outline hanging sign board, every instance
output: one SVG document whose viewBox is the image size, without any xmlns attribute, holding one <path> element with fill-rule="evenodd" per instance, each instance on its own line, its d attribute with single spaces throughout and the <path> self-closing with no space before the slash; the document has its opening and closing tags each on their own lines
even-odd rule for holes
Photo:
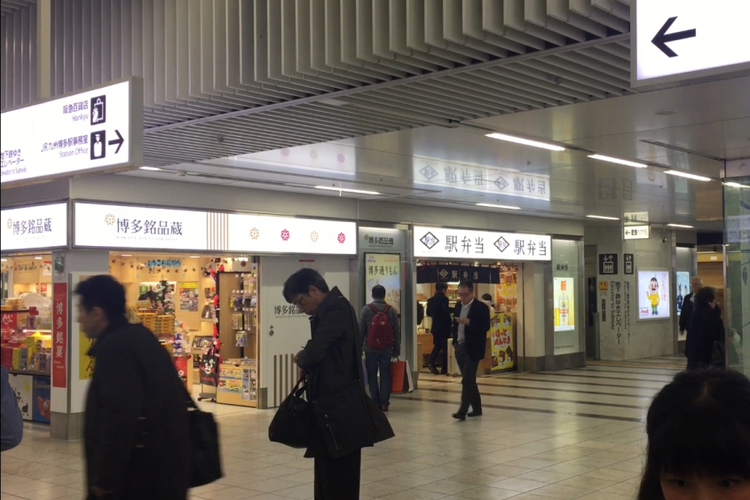
<svg viewBox="0 0 750 500">
<path fill-rule="evenodd" d="M 141 78 L 131 78 L 125 81 L 2 113 L 1 118 L 2 135 L 1 140 L 2 167 L 0 180 L 3 188 L 82 173 L 113 171 L 142 165 L 143 119 L 143 83 Z"/>
<path fill-rule="evenodd" d="M 46 249 L 61 247 L 66 247 L 68 243 L 68 216 L 67 203 L 54 204 L 10 209 L 0 211 L 2 249 L 3 253 L 14 251 L 37 249 L 41 248 Z"/>
<path fill-rule="evenodd" d="M 747 19 L 748 9 L 747 0 L 726 0 L 708 3 L 704 0 L 634 0 L 631 4 L 631 19 L 635 23 L 631 37 L 632 83 L 634 87 L 696 78 L 726 73 L 736 73 L 750 69 L 750 53 L 747 49 Z"/>
<path fill-rule="evenodd" d="M 650 225 L 633 225 L 629 226 L 623 226 L 623 240 L 646 239 L 650 238 Z"/>
<path fill-rule="evenodd" d="M 414 239 L 414 257 L 481 260 L 534 261 L 551 261 L 551 236 L 534 234 L 497 232 L 415 226 L 413 231 Z"/>
</svg>

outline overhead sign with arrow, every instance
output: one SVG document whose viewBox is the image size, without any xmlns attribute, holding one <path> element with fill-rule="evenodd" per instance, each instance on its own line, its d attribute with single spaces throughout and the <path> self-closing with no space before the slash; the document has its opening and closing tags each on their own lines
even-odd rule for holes
<svg viewBox="0 0 750 500">
<path fill-rule="evenodd" d="M 115 171 L 142 165 L 143 119 L 143 79 L 131 78 L 126 80 L 2 113 L 2 188 L 10 187 L 82 173 Z"/>
<path fill-rule="evenodd" d="M 747 48 L 747 20 L 750 13 L 750 0 L 724 0 L 713 2 L 702 0 L 633 0 L 631 4 L 632 33 L 631 38 L 631 82 L 633 87 L 687 80 L 695 80 L 725 73 L 736 74 L 750 70 L 750 52 Z"/>
</svg>

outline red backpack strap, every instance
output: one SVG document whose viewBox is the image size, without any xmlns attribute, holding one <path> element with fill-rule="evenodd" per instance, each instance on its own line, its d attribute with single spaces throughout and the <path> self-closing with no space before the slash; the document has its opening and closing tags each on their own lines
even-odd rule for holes
<svg viewBox="0 0 750 500">
<path fill-rule="evenodd" d="M 386 305 L 383 311 L 381 311 L 385 314 L 387 314 L 391 307 L 390 305 L 386 304 Z"/>
<path fill-rule="evenodd" d="M 375 314 L 378 314 L 380 311 L 379 312 L 375 305 L 371 303 L 369 305 L 372 310 L 373 310 Z"/>
</svg>

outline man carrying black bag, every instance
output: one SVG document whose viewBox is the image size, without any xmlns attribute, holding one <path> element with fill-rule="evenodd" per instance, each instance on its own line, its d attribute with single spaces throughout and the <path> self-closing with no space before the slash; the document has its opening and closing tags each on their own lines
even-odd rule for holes
<svg viewBox="0 0 750 500">
<path fill-rule="evenodd" d="M 361 340 L 358 335 L 356 315 L 350 303 L 335 286 L 331 291 L 321 275 L 313 269 L 303 269 L 291 275 L 284 285 L 283 294 L 286 300 L 311 316 L 312 338 L 296 358 L 296 362 L 307 378 L 307 397 L 314 410 L 314 422 L 311 439 L 305 457 L 315 458 L 315 500 L 351 500 L 359 498 L 361 463 L 361 449 L 394 436 L 393 432 L 385 416 L 365 394 L 361 358 Z"/>
</svg>

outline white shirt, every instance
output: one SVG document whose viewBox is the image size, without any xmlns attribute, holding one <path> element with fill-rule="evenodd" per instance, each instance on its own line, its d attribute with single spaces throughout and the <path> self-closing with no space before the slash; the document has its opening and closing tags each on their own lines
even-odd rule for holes
<svg viewBox="0 0 750 500">
<path fill-rule="evenodd" d="M 472 304 L 473 304 L 474 299 L 467 304 L 462 303 L 461 312 L 459 317 L 463 319 L 467 318 Z M 465 343 L 465 325 L 460 323 L 458 325 L 458 337 L 457 339 L 458 343 Z"/>
</svg>

